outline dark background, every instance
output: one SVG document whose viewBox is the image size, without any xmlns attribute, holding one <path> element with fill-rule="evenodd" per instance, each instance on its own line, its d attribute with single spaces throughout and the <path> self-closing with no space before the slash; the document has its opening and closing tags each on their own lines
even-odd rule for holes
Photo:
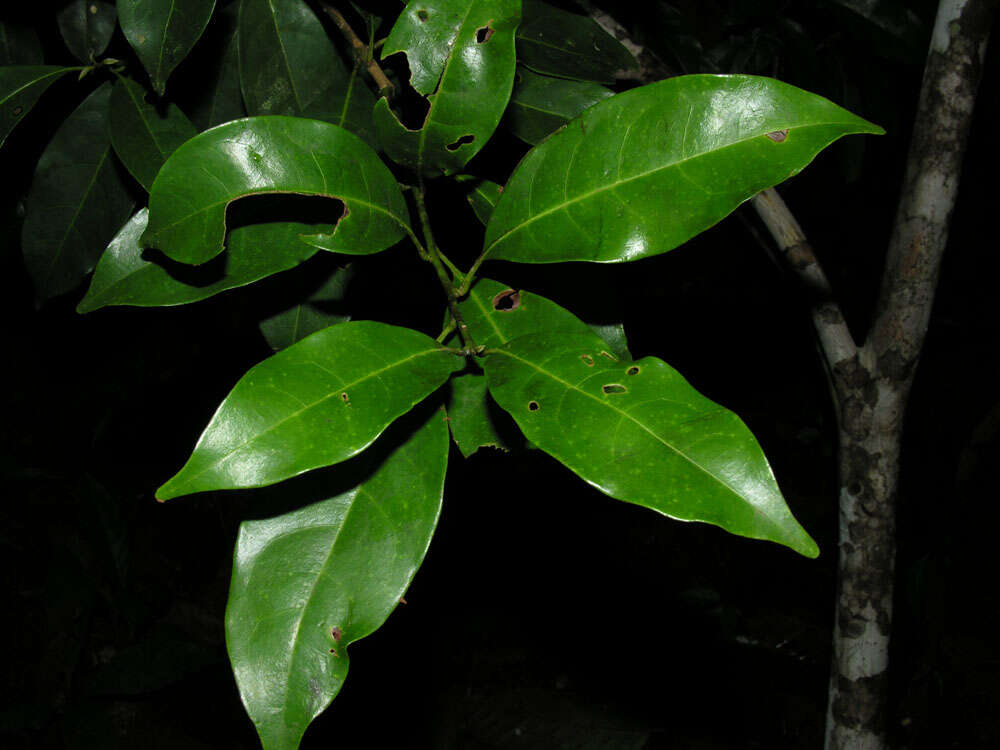
<svg viewBox="0 0 1000 750">
<path fill-rule="evenodd" d="M 453 448 L 442 519 L 425 563 L 401 606 L 380 631 L 351 647 L 352 671 L 341 694 L 307 734 L 303 747 L 527 748 L 818 748 L 822 742 L 836 563 L 835 434 L 830 402 L 807 314 L 792 282 L 770 256 L 764 231 L 751 211 L 745 209 L 675 252 L 626 266 L 489 267 L 488 275 L 549 296 L 572 310 L 622 315 L 634 356 L 660 355 L 707 395 L 740 414 L 760 439 L 793 512 L 823 549 L 816 562 L 700 524 L 682 524 L 600 495 L 539 451 L 481 452 L 467 461 Z M 19 249 L 20 219 L 33 165 L 54 129 L 91 84 L 62 81 L 10 138 L 0 157 L 0 316 L 6 353 L 0 397 L 0 567 L 8 614 L 3 617 L 5 676 L 0 694 L 0 743 L 11 748 L 254 748 L 256 736 L 241 706 L 224 650 L 222 622 L 236 530 L 242 518 L 268 516 L 267 501 L 248 493 L 210 493 L 157 505 L 152 491 L 180 466 L 215 407 L 245 370 L 271 353 L 255 325 L 275 299 L 337 259 L 324 254 L 297 271 L 190 306 L 164 309 L 110 308 L 82 317 L 73 312 L 87 285 L 37 307 Z M 899 550 L 890 719 L 893 745 L 900 748 L 980 748 L 1000 746 L 998 615 L 993 556 L 996 497 L 993 476 L 1000 427 L 993 217 L 995 209 L 997 50 L 989 54 L 934 314 L 908 413 L 899 512 Z M 915 21 L 878 28 L 833 2 L 720 1 L 609 5 L 677 71 L 732 70 L 773 75 L 827 96 L 887 129 L 885 137 L 852 137 L 833 146 L 781 190 L 824 262 L 857 337 L 867 329 L 894 211 L 935 3 L 882 3 L 889 12 L 911 7 Z M 355 317 L 405 323 L 436 335 L 442 305 L 435 278 L 407 246 L 360 261 Z M 442 186 L 430 197 L 445 251 L 464 267 L 475 257 L 482 232 L 459 194 Z M 502 132 L 468 170 L 499 177 L 524 148 Z M 9 10 L 38 25 L 51 63 L 69 62 L 47 8 Z M 127 53 L 119 31 L 108 54 Z"/>
</svg>

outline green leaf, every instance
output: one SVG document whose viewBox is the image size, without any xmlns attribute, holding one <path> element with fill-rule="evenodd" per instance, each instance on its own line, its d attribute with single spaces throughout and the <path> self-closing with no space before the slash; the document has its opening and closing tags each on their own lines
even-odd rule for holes
<svg viewBox="0 0 1000 750">
<path fill-rule="evenodd" d="M 374 143 L 371 108 L 375 101 L 357 69 L 348 72 L 321 23 L 304 0 L 244 0 L 241 6 L 239 23 L 240 71 L 243 93 L 250 115 L 280 114 L 317 118 L 347 128 L 370 143 Z"/>
<path fill-rule="evenodd" d="M 227 205 L 241 197 L 268 193 L 292 193 L 342 199 L 346 208 L 333 231 L 301 239 L 316 247 L 341 253 L 368 254 L 383 250 L 401 239 L 408 228 L 408 214 L 398 183 L 374 151 L 350 131 L 322 121 L 276 116 L 249 118 L 220 125 L 189 140 L 173 153 L 159 172 L 150 192 L 150 223 L 140 243 L 145 247 L 155 247 L 177 261 L 200 264 L 218 255 L 223 249 Z"/>
<path fill-rule="evenodd" d="M 322 226 L 290 222 L 273 222 L 240 226 L 229 232 L 226 253 L 218 258 L 220 268 L 201 267 L 194 270 L 200 283 L 188 283 L 177 277 L 177 270 L 154 258 L 140 247 L 139 240 L 147 225 L 148 211 L 143 208 L 128 222 L 111 242 L 99 260 L 88 292 L 77 308 L 78 313 L 87 313 L 106 306 L 125 305 L 146 307 L 178 305 L 200 301 L 223 291 L 244 286 L 271 275 L 295 267 L 313 255 L 317 250 L 299 240 L 300 234 L 316 232 Z M 189 282 L 194 281 L 190 272 L 185 274 Z"/>
<path fill-rule="evenodd" d="M 523 290 L 517 290 L 499 282 L 486 278 L 479 278 L 464 300 L 459 303 L 459 310 L 477 344 L 496 348 L 516 338 L 531 334 L 547 332 L 563 332 L 584 335 L 589 334 L 600 337 L 595 329 L 558 304 L 542 296 Z"/>
<path fill-rule="evenodd" d="M 596 83 L 577 81 L 538 75 L 524 68 L 520 68 L 518 72 L 514 89 L 504 121 L 505 125 L 520 139 L 533 146 L 598 102 L 613 96 L 612 91 Z"/>
<path fill-rule="evenodd" d="M 459 303 L 459 310 L 477 344 L 492 347 L 502 346 L 512 339 L 530 334 L 561 331 L 573 334 L 599 336 L 593 328 L 551 300 L 524 290 L 516 290 L 502 283 L 486 278 L 480 278 L 463 301 Z M 452 395 L 448 405 L 450 424 L 455 441 L 466 458 L 480 447 L 489 446 L 508 450 L 516 440 L 516 434 L 497 413 L 487 396 L 485 379 L 480 373 L 468 372 L 452 378 Z M 595 344 L 613 352 L 617 348 L 597 338 Z M 624 341 L 624 332 L 618 333 L 611 329 L 619 344 Z"/>
<path fill-rule="evenodd" d="M 0 147 L 17 124 L 31 109 L 45 90 L 64 74 L 76 69 L 57 66 L 14 66 L 12 67 L 0 67 Z"/>
<path fill-rule="evenodd" d="M 345 323 L 325 329 L 281 351 L 248 371 L 219 407 L 183 469 L 156 492 L 160 500 L 208 490 L 266 486 L 313 469 L 343 461 L 367 448 L 391 422 L 406 412 L 445 382 L 451 373 L 462 368 L 465 361 L 418 331 L 366 321 Z"/>
<path fill-rule="evenodd" d="M 147 90 L 135 81 L 123 78 L 113 90 L 110 103 L 110 135 L 115 151 L 127 169 L 145 189 L 149 191 L 157 173 L 169 156 L 183 143 L 197 134 L 197 130 L 175 104 L 167 103 L 155 106 L 146 100 Z"/>
<path fill-rule="evenodd" d="M 190 52 L 206 28 L 215 6 L 215 0 L 119 0 L 119 18 L 123 33 L 148 73 L 154 89 L 158 95 L 163 95 L 168 78 L 176 67 Z"/>
<path fill-rule="evenodd" d="M 761 449 L 740 418 L 702 396 L 664 362 L 652 356 L 634 361 L 618 361 L 604 353 L 593 337 L 559 333 L 524 336 L 489 354 L 484 365 L 491 394 L 514 418 L 528 439 L 609 496 L 651 508 L 676 519 L 712 523 L 734 534 L 781 543 L 810 558 L 819 555 L 817 546 L 790 514 Z"/>
<path fill-rule="evenodd" d="M 116 24 L 116 9 L 114 4 L 105 0 L 70 0 L 57 12 L 57 20 L 60 33 L 69 51 L 84 64 L 91 63 L 105 51 L 112 37 Z"/>
<path fill-rule="evenodd" d="M 532 150 L 519 165 L 509 181 L 486 230 L 486 252 L 489 258 L 535 263 L 580 260 L 602 262 L 631 261 L 670 250 L 721 220 L 742 202 L 802 170 L 826 145 L 849 133 L 882 133 L 881 129 L 818 96 L 774 80 L 760 77 L 695 75 L 672 78 L 619 94 L 588 109 L 582 116 Z"/>
<path fill-rule="evenodd" d="M 264 750 L 296 749 L 308 724 L 331 703 L 345 681 L 349 663 L 348 646 L 381 626 L 403 597 L 426 553 L 440 513 L 448 453 L 448 435 L 440 410 L 433 410 L 413 427 L 413 420 L 401 421 L 373 447 L 377 460 L 337 468 L 351 470 L 347 476 L 359 476 L 356 485 L 337 495 L 276 518 L 245 522 L 240 526 L 226 616 L 226 642 L 243 702 L 258 731 Z"/>
<path fill-rule="evenodd" d="M 542 74 L 598 83 L 613 83 L 619 73 L 637 69 L 638 64 L 630 52 L 589 17 L 567 12 L 535 0 L 523 0 L 524 20 L 517 34 L 517 54 L 519 62 Z"/>
<path fill-rule="evenodd" d="M 22 244 L 27 268 L 35 283 L 37 294 L 44 299 L 71 290 L 92 270 L 101 252 L 125 221 L 132 207 L 132 201 L 114 162 L 108 131 L 108 107 L 112 85 L 106 82 L 93 92 L 60 126 L 39 160 L 28 197 L 25 221 L 22 230 Z"/>
<path fill-rule="evenodd" d="M 514 33 L 520 18 L 520 0 L 440 0 L 434 3 L 411 0 L 397 20 L 383 48 L 383 57 L 405 52 L 411 75 L 409 84 L 429 102 L 429 108 L 422 126 L 412 131 L 399 121 L 384 98 L 375 104 L 374 119 L 380 142 L 392 159 L 424 176 L 436 177 L 458 171 L 483 147 L 495 131 L 509 100 L 515 69 Z"/>
<path fill-rule="evenodd" d="M 35 31 L 32 27 L 0 20 L 0 66 L 16 66 L 41 65 L 43 61 L 43 53 L 40 41 Z"/>
<path fill-rule="evenodd" d="M 467 199 L 479 221 L 485 225 L 488 221 L 503 189 L 500 185 L 492 181 L 467 175 L 459 175 L 456 179 L 462 184 L 468 184 L 472 187 L 467 195 Z"/>
<path fill-rule="evenodd" d="M 204 34 L 204 42 L 192 59 L 192 64 L 197 65 L 202 73 L 200 78 L 203 89 L 199 86 L 194 103 L 190 108 L 192 122 L 201 130 L 246 116 L 240 82 L 237 33 L 239 4 L 234 3 L 216 13 L 212 22 Z"/>
<path fill-rule="evenodd" d="M 343 303 L 346 297 L 348 284 L 353 276 L 353 269 L 349 266 L 336 270 L 304 301 L 261 321 L 260 328 L 269 345 L 276 351 L 286 348 L 312 334 L 330 326 L 349 321 L 351 316 L 343 311 Z"/>
<path fill-rule="evenodd" d="M 463 457 L 467 458 L 484 446 L 507 451 L 523 440 L 509 416 L 488 397 L 486 378 L 478 368 L 454 375 L 449 382 L 450 389 L 447 404 L 448 422 L 451 434 Z"/>
</svg>

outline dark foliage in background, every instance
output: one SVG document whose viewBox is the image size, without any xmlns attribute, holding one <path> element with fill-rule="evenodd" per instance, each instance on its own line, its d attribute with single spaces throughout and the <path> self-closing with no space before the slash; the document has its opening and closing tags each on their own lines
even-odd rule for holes
<svg viewBox="0 0 1000 750">
<path fill-rule="evenodd" d="M 569 307 L 614 306 L 623 312 L 633 352 L 664 355 L 702 391 L 744 416 L 770 458 L 786 495 L 803 499 L 802 524 L 815 532 L 824 556 L 813 562 L 697 524 L 684 526 L 605 499 L 538 452 L 478 454 L 463 465 L 455 455 L 441 527 L 404 605 L 377 634 L 353 647 L 351 676 L 338 700 L 307 734 L 304 748 L 359 744 L 438 748 L 575 747 L 815 747 L 821 743 L 835 557 L 833 426 L 811 329 L 788 280 L 760 246 L 755 216 L 742 212 L 682 249 L 626 267 L 531 268 L 531 288 Z M 279 512 L 273 496 L 229 492 L 158 506 L 151 493 L 183 460 L 210 412 L 245 369 L 271 353 L 252 321 L 295 285 L 306 285 L 329 259 L 322 255 L 284 277 L 184 308 L 74 313 L 82 288 L 37 307 L 19 250 L 21 207 L 40 150 L 75 102 L 74 82 L 64 81 L 0 153 L 3 297 L 6 342 L 0 463 L 3 516 L 0 552 L 10 610 L 0 740 L 10 748 L 256 747 L 225 658 L 221 624 L 238 521 Z M 912 403 L 903 470 L 893 732 L 899 747 L 987 747 L 1000 742 L 996 595 L 981 571 L 990 570 L 990 469 L 1000 427 L 996 315 L 992 286 L 991 165 L 996 164 L 996 97 L 982 96 L 937 304 Z M 842 2 L 744 2 L 616 4 L 615 13 L 676 69 L 770 74 L 834 99 L 886 127 L 887 138 L 841 142 L 786 186 L 785 196 L 810 234 L 852 319 L 868 320 L 893 211 L 933 4 L 881 3 L 891 21 L 872 23 Z M 431 329 L 439 322 L 412 320 L 413 277 L 424 272 L 413 254 L 395 249 L 389 277 L 357 294 L 385 320 Z M 38 29 L 48 62 L 71 64 L 48 8 L 0 10 Z M 441 241 L 467 265 L 462 241 L 479 230 L 471 213 L 455 219 Z M 501 136 L 478 158 L 483 174 L 521 145 Z M 993 48 L 982 90 L 996 88 L 997 53 Z M 510 265 L 503 276 L 516 285 L 523 270 Z M 107 54 L 124 53 L 125 39 L 115 37 Z M 197 76 L 194 57 L 176 75 Z"/>
</svg>

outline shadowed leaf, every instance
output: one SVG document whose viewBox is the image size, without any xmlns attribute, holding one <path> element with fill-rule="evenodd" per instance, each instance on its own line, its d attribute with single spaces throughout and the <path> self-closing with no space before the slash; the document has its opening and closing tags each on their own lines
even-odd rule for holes
<svg viewBox="0 0 1000 750">
<path fill-rule="evenodd" d="M 110 133 L 115 152 L 129 171 L 144 188 L 149 191 L 157 173 L 171 153 L 198 132 L 177 106 L 171 103 L 162 103 L 157 107 L 146 100 L 147 90 L 130 79 L 121 79 L 112 92 L 110 104 Z"/>
<path fill-rule="evenodd" d="M 119 3 L 119 18 L 122 31 L 148 73 L 154 89 L 159 95 L 163 95 L 168 78 L 176 67 L 190 52 L 206 28 L 215 6 L 215 0 L 129 0 Z"/>
<path fill-rule="evenodd" d="M 68 49 L 77 59 L 86 64 L 103 54 L 111 39 L 116 25 L 117 17 L 115 4 L 106 0 L 71 0 L 57 12 L 57 20 L 60 33 Z"/>
<path fill-rule="evenodd" d="M 22 232 L 22 245 L 27 268 L 35 283 L 37 295 L 45 299 L 73 289 L 93 268 L 102 250 L 114 236 L 128 216 L 133 203 L 115 166 L 108 130 L 108 107 L 112 84 L 106 83 L 97 89 L 64 121 L 47 146 L 37 166 L 27 201 L 27 210 Z"/>
</svg>

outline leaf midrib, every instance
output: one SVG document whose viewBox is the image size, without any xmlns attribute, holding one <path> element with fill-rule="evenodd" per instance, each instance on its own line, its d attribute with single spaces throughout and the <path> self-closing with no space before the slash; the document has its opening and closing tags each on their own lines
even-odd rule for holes
<svg viewBox="0 0 1000 750">
<path fill-rule="evenodd" d="M 766 135 L 766 133 L 760 133 L 733 141 L 717 149 L 701 151 L 644 172 L 603 185 L 586 193 L 580 194 L 548 208 L 532 216 L 503 233 L 485 250 L 484 255 L 488 255 L 496 247 L 508 237 L 529 225 L 547 216 L 595 196 L 668 169 L 674 168 L 689 161 L 726 148 L 730 148 Z M 790 130 L 793 126 L 796 131 L 831 125 L 846 125 L 850 124 L 840 121 L 817 122 L 801 125 L 787 126 Z M 532 185 L 535 180 L 532 176 Z"/>
<path fill-rule="evenodd" d="M 697 469 L 716 481 L 738 497 L 746 497 L 742 493 L 718 476 L 710 471 L 693 458 L 665 440 L 629 413 L 575 385 L 563 379 L 530 361 L 518 356 L 507 350 L 497 350 L 494 354 L 502 354 L 518 361 L 562 384 L 567 388 L 582 394 L 630 421 L 647 433 L 660 443 L 687 461 Z"/>
<path fill-rule="evenodd" d="M 325 396 L 292 412 L 233 448 L 209 465 L 184 481 L 181 486 L 189 485 L 210 471 L 217 469 L 219 465 L 244 448 L 294 418 L 334 397 L 339 392 L 344 392 L 387 371 L 424 356 L 431 354 L 452 353 L 442 347 L 437 346 L 433 348 L 414 353 L 371 372 L 352 382 L 338 385 Z"/>
</svg>

